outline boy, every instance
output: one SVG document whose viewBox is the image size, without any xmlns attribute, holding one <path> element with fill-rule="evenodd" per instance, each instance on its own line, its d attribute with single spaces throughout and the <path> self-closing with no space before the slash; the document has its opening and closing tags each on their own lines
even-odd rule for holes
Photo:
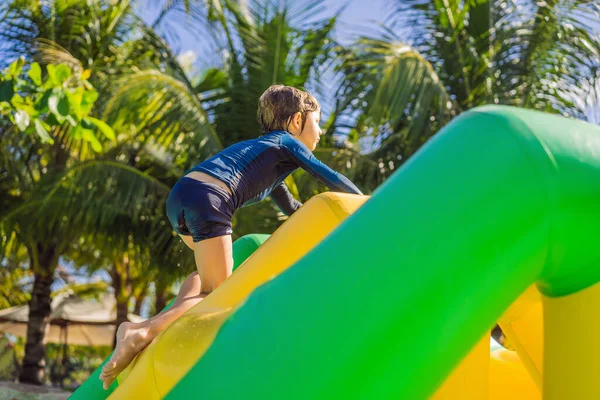
<svg viewBox="0 0 600 400">
<path fill-rule="evenodd" d="M 218 287 L 232 272 L 232 216 L 237 209 L 264 200 L 269 194 L 282 211 L 290 216 L 303 204 L 293 198 L 283 180 L 298 167 L 302 168 L 334 190 L 351 193 L 363 194 L 353 183 L 321 162 L 312 154 L 320 139 L 322 132 L 319 126 L 320 116 L 320 106 L 312 95 L 289 86 L 273 85 L 259 99 L 258 120 L 263 130 L 263 136 L 235 144 L 190 169 L 173 187 L 167 200 L 167 215 L 174 229 L 194 253 L 197 270 L 186 278 L 172 307 L 148 320 L 140 323 L 122 323 L 117 330 L 117 345 L 112 357 L 104 366 L 100 377 L 106 389 L 135 356 L 172 322 Z"/>
</svg>

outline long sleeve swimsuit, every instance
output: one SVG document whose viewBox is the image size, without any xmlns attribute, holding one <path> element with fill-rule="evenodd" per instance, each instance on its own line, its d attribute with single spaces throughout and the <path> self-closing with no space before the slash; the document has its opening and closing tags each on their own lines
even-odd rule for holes
<svg viewBox="0 0 600 400">
<path fill-rule="evenodd" d="M 262 201 L 269 195 L 286 215 L 290 215 L 298 209 L 302 204 L 292 196 L 284 182 L 285 178 L 298 168 L 302 168 L 315 177 L 319 179 L 332 190 L 357 194 L 362 194 L 360 190 L 348 179 L 318 160 L 304 144 L 292 136 L 289 132 L 279 130 L 270 132 L 260 137 L 235 144 L 225 149 L 214 156 L 198 164 L 186 172 L 197 171 L 203 172 L 224 182 L 230 189 L 232 193 L 232 198 L 236 208 L 247 206 Z"/>
</svg>

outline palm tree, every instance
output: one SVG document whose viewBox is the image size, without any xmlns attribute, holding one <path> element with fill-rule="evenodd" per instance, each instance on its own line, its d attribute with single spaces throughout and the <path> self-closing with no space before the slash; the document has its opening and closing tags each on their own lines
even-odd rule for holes
<svg viewBox="0 0 600 400">
<path fill-rule="evenodd" d="M 380 37 L 361 37 L 353 49 L 342 51 L 345 61 L 340 68 L 347 78 L 339 90 L 337 115 L 341 117 L 352 115 L 354 120 L 349 124 L 350 137 L 362 159 L 360 176 L 373 182 L 373 172 L 380 177 L 374 180 L 379 183 L 412 154 L 433 134 L 453 117 L 465 110 L 484 104 L 505 104 L 585 119 L 585 100 L 589 90 L 594 85 L 581 83 L 594 80 L 599 67 L 600 39 L 594 28 L 600 21 L 595 2 L 573 0 L 536 2 L 511 0 L 507 1 L 479 0 L 451 1 L 403 0 L 397 2 Z"/>
<path fill-rule="evenodd" d="M 156 131 L 137 132 L 127 129 L 120 129 L 117 144 L 100 156 L 89 150 L 89 143 L 69 133 L 69 126 L 59 126 L 50 133 L 54 140 L 53 146 L 42 146 L 30 136 L 2 135 L 2 172 L 19 170 L 18 179 L 2 183 L 11 199 L 5 203 L 11 206 L 2 220 L 3 246 L 5 252 L 9 243 L 26 248 L 34 278 L 31 297 L 26 350 L 20 381 L 38 383 L 43 380 L 44 349 L 42 343 L 45 321 L 50 309 L 50 289 L 58 261 L 81 236 L 104 230 L 118 236 L 122 242 L 131 234 L 132 225 L 119 226 L 113 223 L 125 215 L 134 224 L 148 216 L 154 218 L 170 187 L 151 177 L 152 165 L 142 172 L 133 166 L 141 159 L 154 158 L 149 147 L 150 141 L 165 144 L 207 139 L 209 149 L 215 143 L 205 118 L 196 112 L 199 122 L 194 122 L 196 137 L 175 133 L 167 137 L 152 136 Z M 95 113 L 100 115 L 112 93 L 118 90 L 113 83 L 136 68 L 154 65 L 170 73 L 173 62 L 164 51 L 164 44 L 157 40 L 147 40 L 141 35 L 152 32 L 132 13 L 129 1 L 104 1 L 78 2 L 57 0 L 43 3 L 15 1 L 1 6 L 0 40 L 8 57 L 24 55 L 41 63 L 66 63 L 75 71 L 90 70 L 90 80 L 101 94 Z M 168 243 L 168 230 L 159 243 Z"/>
</svg>

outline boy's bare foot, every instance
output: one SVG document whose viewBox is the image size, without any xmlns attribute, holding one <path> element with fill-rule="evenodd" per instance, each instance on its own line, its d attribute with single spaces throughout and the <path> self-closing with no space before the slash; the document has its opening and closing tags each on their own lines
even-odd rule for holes
<svg viewBox="0 0 600 400">
<path fill-rule="evenodd" d="M 137 354 L 147 346 L 150 339 L 150 335 L 148 335 L 148 328 L 136 326 L 141 324 L 136 324 L 128 322 L 124 322 L 118 328 L 116 336 L 117 342 L 115 350 L 110 360 L 103 366 L 100 378 L 103 382 L 103 386 L 105 390 L 110 386 L 116 377 L 120 374 L 122 370 L 126 368 Z"/>
</svg>

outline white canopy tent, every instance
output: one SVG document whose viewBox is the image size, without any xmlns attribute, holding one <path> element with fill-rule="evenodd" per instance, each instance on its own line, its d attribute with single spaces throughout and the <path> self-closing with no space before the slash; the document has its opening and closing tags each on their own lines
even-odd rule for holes
<svg viewBox="0 0 600 400">
<path fill-rule="evenodd" d="M 51 304 L 51 312 L 44 339 L 44 343 L 54 343 L 80 345 L 112 345 L 115 331 L 116 303 L 114 296 L 109 294 L 103 295 L 100 300 L 86 300 L 66 294 L 62 294 L 55 297 Z M 28 304 L 0 310 L 0 331 L 22 337 L 26 336 L 29 308 Z M 142 317 L 132 314 L 128 314 L 129 321 L 134 322 L 143 321 Z"/>
</svg>

